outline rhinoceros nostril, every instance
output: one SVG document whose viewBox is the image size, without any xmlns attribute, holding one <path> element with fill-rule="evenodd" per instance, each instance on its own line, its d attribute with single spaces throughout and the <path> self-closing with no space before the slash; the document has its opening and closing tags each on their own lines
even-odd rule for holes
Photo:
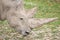
<svg viewBox="0 0 60 40">
<path fill-rule="evenodd" d="M 28 32 L 24 32 L 28 35 L 30 33 Z"/>
<path fill-rule="evenodd" d="M 30 34 L 28 33 L 30 32 L 25 32 L 24 36 L 23 34 L 24 37 Z"/>
</svg>

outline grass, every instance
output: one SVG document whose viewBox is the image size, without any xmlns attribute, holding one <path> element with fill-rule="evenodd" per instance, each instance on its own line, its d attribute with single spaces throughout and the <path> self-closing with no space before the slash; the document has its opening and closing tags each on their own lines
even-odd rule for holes
<svg viewBox="0 0 60 40">
<path fill-rule="evenodd" d="M 55 2 L 57 1 L 51 0 L 26 0 L 24 1 L 25 3 L 25 8 L 29 9 L 35 6 L 38 7 L 38 11 L 37 12 L 34 16 L 34 17 L 39 18 L 47 18 L 58 17 L 58 20 L 44 25 L 41 27 L 33 30 L 34 32 L 34 34 L 35 32 L 37 36 L 31 35 L 34 36 L 33 39 L 34 40 L 60 40 L 60 34 L 59 36 L 60 32 L 60 3 Z M 2 22 L 4 21 L 1 22 L 0 20 L 0 36 L 2 36 L 1 38 L 4 38 L 4 40 L 24 40 L 20 35 L 19 33 L 18 35 L 18 33 L 14 31 L 15 30 L 9 27 L 8 26 L 6 21 Z M 32 40 L 32 39 L 33 38 L 29 39 Z M 4 36 L 2 35 L 6 35 Z M 5 26 L 5 27 L 4 28 L 4 26 Z"/>
</svg>

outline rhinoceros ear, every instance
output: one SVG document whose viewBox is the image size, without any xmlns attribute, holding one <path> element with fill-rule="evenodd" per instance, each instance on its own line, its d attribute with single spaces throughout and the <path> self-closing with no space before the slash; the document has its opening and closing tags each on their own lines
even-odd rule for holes
<svg viewBox="0 0 60 40">
<path fill-rule="evenodd" d="M 31 28 L 39 27 L 44 24 L 47 23 L 51 22 L 57 19 L 58 18 L 43 18 L 39 19 L 34 18 L 30 19 L 29 20 L 29 21 Z"/>
<path fill-rule="evenodd" d="M 29 10 L 28 9 L 27 16 L 29 17 L 33 17 L 33 16 L 36 12 L 37 11 L 37 7 L 35 7 L 33 8 Z"/>
</svg>

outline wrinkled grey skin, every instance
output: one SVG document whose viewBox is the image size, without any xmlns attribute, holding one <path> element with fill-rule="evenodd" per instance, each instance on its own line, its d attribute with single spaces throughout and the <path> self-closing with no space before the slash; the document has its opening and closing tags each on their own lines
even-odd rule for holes
<svg viewBox="0 0 60 40">
<path fill-rule="evenodd" d="M 13 27 L 13 28 L 24 36 L 28 35 L 31 31 L 31 28 L 34 28 L 38 26 L 41 26 L 42 24 L 50 22 L 56 19 L 57 18 L 50 18 L 46 19 L 42 18 L 44 19 L 39 19 L 33 18 L 33 14 L 34 15 L 36 11 L 36 7 L 33 8 L 27 11 L 25 9 L 23 4 L 23 0 L 0 0 L 0 20 L 7 20 L 10 26 Z"/>
<path fill-rule="evenodd" d="M 24 8 L 22 8 L 23 2 L 22 4 L 22 0 L 0 0 L 0 20 L 7 20 L 11 27 L 15 28 L 16 30 L 17 31 L 23 35 L 25 35 L 29 34 L 29 33 L 31 30 L 28 23 L 27 24 L 28 21 L 26 15 L 24 15 L 26 12 L 25 13 Z"/>
</svg>

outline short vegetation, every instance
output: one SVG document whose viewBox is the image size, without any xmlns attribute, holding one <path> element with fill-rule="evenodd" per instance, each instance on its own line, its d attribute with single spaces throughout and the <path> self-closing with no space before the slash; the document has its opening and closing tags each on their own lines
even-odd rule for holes
<svg viewBox="0 0 60 40">
<path fill-rule="evenodd" d="M 26 37 L 24 38 L 17 32 L 12 28 L 10 27 L 9 26 L 6 20 L 4 21 L 0 21 L 0 40 L 60 40 L 60 3 L 54 0 L 26 0 L 24 1 L 25 5 L 25 8 L 28 9 L 29 9 L 35 6 L 38 7 L 38 10 L 34 17 L 39 18 L 47 18 L 58 17 L 58 20 L 57 20 L 53 22 L 47 23 L 49 24 L 44 24 L 44 25 L 38 28 L 33 29 L 32 33 L 34 34 L 30 34 L 26 39 Z"/>
</svg>

